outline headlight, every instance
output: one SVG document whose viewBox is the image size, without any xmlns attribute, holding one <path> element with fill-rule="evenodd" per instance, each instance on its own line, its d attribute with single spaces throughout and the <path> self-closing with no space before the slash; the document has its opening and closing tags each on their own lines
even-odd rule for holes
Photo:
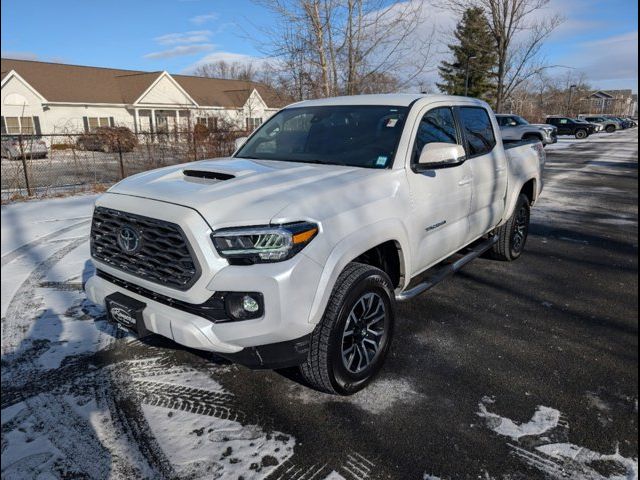
<svg viewBox="0 0 640 480">
<path fill-rule="evenodd" d="M 213 243 L 220 256 L 243 263 L 255 263 L 276 262 L 286 260 L 292 257 L 305 247 L 317 234 L 319 230 L 317 224 L 306 222 L 298 222 L 289 224 L 254 227 L 221 229 L 211 234 Z"/>
</svg>

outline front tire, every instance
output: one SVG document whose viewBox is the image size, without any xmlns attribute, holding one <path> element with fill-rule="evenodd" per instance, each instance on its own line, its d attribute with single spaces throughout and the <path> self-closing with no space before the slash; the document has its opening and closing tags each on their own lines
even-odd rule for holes
<svg viewBox="0 0 640 480">
<path fill-rule="evenodd" d="M 612 133 L 616 131 L 616 127 L 613 125 L 608 125 L 605 130 L 608 133 Z"/>
<path fill-rule="evenodd" d="M 364 388 L 378 373 L 383 364 L 389 349 L 392 337 L 395 313 L 395 301 L 393 285 L 387 274 L 380 269 L 364 264 L 352 262 L 348 264 L 340 275 L 333 290 L 323 317 L 312 333 L 308 358 L 300 367 L 301 374 L 310 385 L 318 390 L 331 394 L 350 395 Z"/>
<path fill-rule="evenodd" d="M 514 211 L 509 219 L 497 229 L 496 233 L 499 237 L 498 242 L 492 247 L 491 254 L 492 258 L 504 261 L 512 261 L 520 257 L 524 249 L 528 235 L 530 216 L 530 205 L 528 197 L 520 193 Z"/>
<path fill-rule="evenodd" d="M 575 138 L 578 139 L 584 139 L 588 137 L 588 133 L 587 131 L 583 129 L 580 129 L 575 132 Z"/>
</svg>

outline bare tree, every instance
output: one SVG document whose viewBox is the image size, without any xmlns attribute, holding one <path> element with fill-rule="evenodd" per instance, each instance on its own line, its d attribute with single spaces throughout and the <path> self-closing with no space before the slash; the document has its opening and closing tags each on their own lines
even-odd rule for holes
<svg viewBox="0 0 640 480">
<path fill-rule="evenodd" d="M 388 91 L 392 84 L 394 89 L 401 88 L 412 82 L 425 71 L 429 60 L 433 33 L 421 31 L 423 2 L 406 2 L 379 0 L 253 0 L 271 11 L 278 20 L 273 28 L 265 32 L 270 40 L 264 52 L 275 60 L 271 63 L 273 68 L 281 67 L 281 80 L 290 84 L 290 90 L 296 98 L 323 97 L 340 94 L 356 94 L 368 91 Z"/>
<path fill-rule="evenodd" d="M 231 79 L 240 80 L 252 81 L 257 79 L 260 70 L 251 62 L 228 62 L 224 60 L 219 60 L 214 62 L 203 64 L 195 68 L 193 73 L 195 76 L 199 76 L 213 78 Z"/>
<path fill-rule="evenodd" d="M 519 87 L 514 90 L 505 103 L 505 108 L 514 113 L 518 113 L 532 122 L 543 122 L 548 115 L 559 114 L 573 116 L 583 113 L 590 113 L 590 104 L 589 95 L 592 91 L 584 73 L 571 70 L 563 74 L 552 76 L 546 72 L 541 72 L 521 83 Z"/>
<path fill-rule="evenodd" d="M 504 108 L 504 102 L 520 85 L 550 67 L 539 58 L 540 51 L 545 41 L 564 20 L 559 14 L 545 15 L 543 10 L 548 6 L 550 0 L 444 0 L 444 4 L 460 13 L 471 7 L 479 7 L 484 10 L 489 24 L 497 57 L 495 110 L 499 112 Z"/>
</svg>

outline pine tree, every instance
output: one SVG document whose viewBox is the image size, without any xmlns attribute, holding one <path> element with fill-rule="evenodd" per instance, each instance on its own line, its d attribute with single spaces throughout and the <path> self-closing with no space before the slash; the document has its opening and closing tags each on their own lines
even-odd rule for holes
<svg viewBox="0 0 640 480">
<path fill-rule="evenodd" d="M 442 92 L 453 95 L 465 95 L 465 84 L 468 65 L 468 96 L 487 99 L 491 96 L 494 88 L 493 79 L 494 75 L 493 71 L 496 63 L 496 56 L 492 47 L 494 45 L 486 18 L 481 8 L 474 7 L 466 10 L 456 28 L 454 35 L 459 43 L 448 45 L 453 58 L 451 62 L 442 61 L 439 70 L 442 83 L 436 84 Z"/>
</svg>

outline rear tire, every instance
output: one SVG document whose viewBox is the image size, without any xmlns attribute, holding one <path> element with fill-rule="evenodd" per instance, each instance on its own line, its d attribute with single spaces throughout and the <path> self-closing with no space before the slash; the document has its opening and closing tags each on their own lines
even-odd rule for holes
<svg viewBox="0 0 640 480">
<path fill-rule="evenodd" d="M 608 133 L 612 133 L 616 131 L 616 127 L 613 125 L 608 125 L 605 129 L 606 132 Z"/>
<path fill-rule="evenodd" d="M 584 139 L 588 137 L 588 133 L 587 131 L 583 129 L 580 129 L 575 132 L 575 138 L 578 139 Z"/>
<path fill-rule="evenodd" d="M 322 319 L 312 333 L 308 358 L 300 367 L 301 374 L 310 385 L 316 389 L 331 394 L 350 395 L 364 388 L 378 373 L 383 364 L 389 349 L 393 333 L 395 302 L 393 284 L 385 272 L 369 265 L 352 262 L 347 265 L 337 280 Z"/>
<path fill-rule="evenodd" d="M 520 257 L 525 246 L 528 235 L 530 215 L 530 205 L 528 197 L 520 193 L 513 213 L 507 221 L 497 229 L 495 233 L 499 236 L 499 240 L 492 248 L 491 253 L 491 257 L 497 260 L 508 261 L 512 261 Z"/>
</svg>

